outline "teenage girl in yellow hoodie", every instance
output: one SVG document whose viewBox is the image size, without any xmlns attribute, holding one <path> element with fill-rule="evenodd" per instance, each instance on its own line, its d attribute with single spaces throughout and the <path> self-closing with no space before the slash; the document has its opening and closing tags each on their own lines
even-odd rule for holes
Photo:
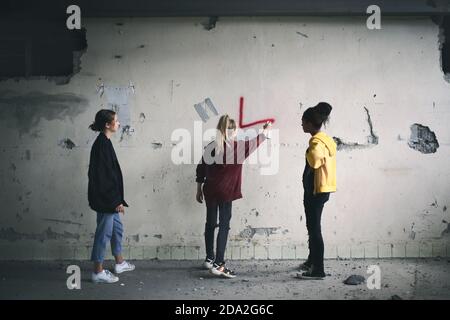
<svg viewBox="0 0 450 320">
<path fill-rule="evenodd" d="M 306 162 L 303 174 L 304 200 L 303 199 L 309 240 L 309 254 L 308 258 L 299 268 L 305 272 L 297 275 L 304 279 L 323 279 L 325 276 L 323 259 L 324 253 L 324 245 L 321 230 L 321 216 L 324 205 L 329 199 L 330 193 L 336 191 L 336 144 L 333 139 L 321 130 L 323 124 L 328 121 L 332 108 L 328 103 L 321 102 L 315 106 L 308 108 L 304 113 L 302 117 L 302 123 L 303 131 L 310 134 L 309 147 L 306 152 Z"/>
</svg>

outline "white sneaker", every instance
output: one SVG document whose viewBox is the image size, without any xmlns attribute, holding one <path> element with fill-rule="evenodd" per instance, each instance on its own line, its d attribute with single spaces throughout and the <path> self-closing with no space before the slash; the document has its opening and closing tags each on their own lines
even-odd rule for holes
<svg viewBox="0 0 450 320">
<path fill-rule="evenodd" d="M 204 268 L 208 270 L 211 270 L 213 268 L 214 260 L 213 260 L 206 258 L 203 264 Z"/>
<path fill-rule="evenodd" d="M 135 269 L 135 265 L 131 264 L 124 260 L 121 264 L 116 264 L 115 267 L 115 273 L 118 274 L 128 271 L 132 271 Z"/>
<path fill-rule="evenodd" d="M 91 280 L 95 283 L 114 283 L 120 280 L 119 279 L 119 278 L 114 275 L 109 271 L 107 270 L 103 270 L 102 272 L 98 273 L 92 273 Z"/>
</svg>

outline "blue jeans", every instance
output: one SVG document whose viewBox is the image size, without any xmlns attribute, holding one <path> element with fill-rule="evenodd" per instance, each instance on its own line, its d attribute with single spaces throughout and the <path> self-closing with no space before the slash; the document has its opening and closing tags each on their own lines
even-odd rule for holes
<svg viewBox="0 0 450 320">
<path fill-rule="evenodd" d="M 214 260 L 219 264 L 224 262 L 224 258 L 230 225 L 230 221 L 232 214 L 232 202 L 230 201 L 228 202 L 218 203 L 218 204 L 207 206 L 207 217 L 205 227 L 205 240 L 206 254 L 208 259 Z M 216 250 L 216 254 L 214 257 L 214 239 L 215 229 L 218 225 L 219 231 L 217 237 Z M 219 210 L 219 224 L 217 224 L 217 214 Z"/>
<path fill-rule="evenodd" d="M 95 262 L 101 263 L 103 262 L 106 248 L 106 246 L 110 241 L 113 256 L 117 256 L 121 254 L 122 249 L 123 225 L 120 219 L 119 213 L 101 213 L 97 212 L 97 226 L 94 239 L 94 243 L 91 256 L 91 260 Z"/>
</svg>

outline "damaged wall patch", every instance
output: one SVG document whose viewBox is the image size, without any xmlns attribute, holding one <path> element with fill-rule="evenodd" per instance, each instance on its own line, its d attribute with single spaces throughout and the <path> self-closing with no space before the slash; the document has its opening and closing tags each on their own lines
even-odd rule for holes
<svg viewBox="0 0 450 320">
<path fill-rule="evenodd" d="M 60 140 L 58 144 L 62 148 L 71 150 L 76 147 L 76 145 L 71 139 L 65 138 L 67 139 Z"/>
<path fill-rule="evenodd" d="M 379 137 L 374 133 L 373 126 L 371 118 L 369 111 L 365 106 L 364 109 L 366 112 L 367 116 L 367 120 L 369 127 L 370 130 L 370 134 L 371 135 L 367 136 L 367 143 L 363 144 L 356 142 L 344 142 L 341 138 L 337 137 L 333 137 L 334 140 L 337 145 L 337 150 L 346 150 L 363 149 L 377 145 L 379 141 Z"/>
<path fill-rule="evenodd" d="M 281 228 L 277 227 L 262 227 L 254 228 L 250 226 L 247 226 L 246 228 L 239 233 L 239 236 L 244 239 L 250 240 L 255 236 L 253 235 L 257 234 L 268 237 L 269 236 L 276 233 L 277 230 Z"/>
<path fill-rule="evenodd" d="M 4 228 L 0 229 L 0 239 L 2 240 L 15 241 L 24 239 L 27 240 L 35 240 L 43 242 L 46 240 L 65 240 L 69 239 L 78 240 L 80 239 L 80 235 L 64 231 L 64 233 L 60 233 L 54 232 L 49 226 L 46 230 L 41 233 L 37 234 L 33 233 L 34 234 L 21 233 L 17 231 L 12 228 Z"/>
<path fill-rule="evenodd" d="M 41 119 L 45 119 L 49 121 L 56 120 L 64 120 L 68 118 L 72 121 L 74 117 L 86 111 L 90 103 L 86 97 L 69 93 L 50 94 L 38 92 L 31 92 L 24 94 L 20 94 L 10 91 L 2 91 L 0 94 L 0 115 L 1 119 L 7 119 L 14 118 L 19 134 L 28 133 L 40 123 Z"/>
<path fill-rule="evenodd" d="M 408 141 L 408 146 L 413 149 L 425 154 L 434 153 L 438 150 L 439 144 L 435 134 L 429 127 L 419 124 L 415 123 L 410 127 L 411 131 L 411 135 Z"/>
</svg>

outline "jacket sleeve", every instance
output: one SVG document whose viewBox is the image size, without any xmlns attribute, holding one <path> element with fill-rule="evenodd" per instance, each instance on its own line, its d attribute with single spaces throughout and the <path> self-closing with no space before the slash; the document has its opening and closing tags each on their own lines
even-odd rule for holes
<svg viewBox="0 0 450 320">
<path fill-rule="evenodd" d="M 196 170 L 196 182 L 199 183 L 203 183 L 205 182 L 206 172 L 206 165 L 204 161 L 204 157 L 203 156 L 199 164 L 197 165 Z"/>
<path fill-rule="evenodd" d="M 105 208 L 115 208 L 122 203 L 122 199 L 118 181 L 113 168 L 112 163 L 113 160 L 106 146 L 101 145 L 96 151 L 95 161 L 96 165 L 94 169 L 95 171 L 95 185 L 97 189 L 98 202 Z"/>
<path fill-rule="evenodd" d="M 250 140 L 246 141 L 245 142 L 245 158 L 248 158 L 250 154 L 254 152 L 260 145 L 260 144 L 266 140 L 266 136 L 263 134 L 259 134 L 258 136 Z"/>
<path fill-rule="evenodd" d="M 318 141 L 312 140 L 307 151 L 306 156 L 308 163 L 312 168 L 316 169 L 324 165 L 325 161 L 325 151 L 324 147 L 322 143 Z"/>
</svg>

